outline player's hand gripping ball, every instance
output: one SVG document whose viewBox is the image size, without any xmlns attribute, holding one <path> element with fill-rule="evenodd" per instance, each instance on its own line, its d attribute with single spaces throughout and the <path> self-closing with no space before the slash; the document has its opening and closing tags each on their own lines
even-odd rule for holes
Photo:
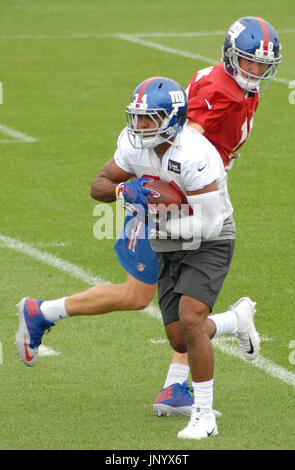
<svg viewBox="0 0 295 470">
<path fill-rule="evenodd" d="M 145 195 L 148 200 L 149 204 L 153 205 L 157 210 L 157 206 L 164 206 L 169 207 L 176 209 L 180 209 L 182 202 L 182 197 L 179 191 L 170 184 L 166 182 L 159 180 L 150 180 L 144 183 L 144 187 L 153 191 L 153 194 Z"/>
</svg>

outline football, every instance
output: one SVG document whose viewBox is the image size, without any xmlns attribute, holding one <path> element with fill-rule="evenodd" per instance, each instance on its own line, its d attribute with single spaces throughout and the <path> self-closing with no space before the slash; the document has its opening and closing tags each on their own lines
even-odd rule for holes
<svg viewBox="0 0 295 470">
<path fill-rule="evenodd" d="M 166 182 L 159 180 L 150 180 L 143 185 L 147 188 L 157 192 L 159 194 L 153 195 L 148 195 L 146 196 L 150 204 L 158 205 L 162 204 L 166 206 L 173 204 L 180 208 L 182 203 L 182 196 L 180 192 L 170 184 Z"/>
</svg>

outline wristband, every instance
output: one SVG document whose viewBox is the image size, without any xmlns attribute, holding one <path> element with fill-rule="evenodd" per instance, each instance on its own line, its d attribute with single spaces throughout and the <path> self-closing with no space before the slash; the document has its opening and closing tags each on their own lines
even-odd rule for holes
<svg viewBox="0 0 295 470">
<path fill-rule="evenodd" d="M 120 183 L 116 186 L 115 190 L 116 198 L 119 199 L 124 199 L 124 183 Z"/>
</svg>

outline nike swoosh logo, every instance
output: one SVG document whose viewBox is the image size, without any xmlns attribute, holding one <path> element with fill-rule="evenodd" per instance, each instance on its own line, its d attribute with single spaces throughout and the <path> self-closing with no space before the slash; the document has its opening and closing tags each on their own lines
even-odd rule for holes
<svg viewBox="0 0 295 470">
<path fill-rule="evenodd" d="M 246 352 L 249 354 L 253 354 L 254 352 L 254 348 L 251 340 L 249 336 L 250 350 Z"/>
<path fill-rule="evenodd" d="M 158 198 L 160 197 L 160 193 L 154 190 L 148 190 L 151 192 L 146 195 L 150 195 L 148 194 L 152 195 L 154 198 Z"/>
<path fill-rule="evenodd" d="M 201 160 L 198 164 L 198 170 L 199 172 L 203 170 L 206 166 L 207 165 L 207 161 L 208 160 L 205 159 Z"/>
<path fill-rule="evenodd" d="M 25 353 L 25 357 L 28 362 L 30 362 L 34 359 L 34 355 L 31 356 L 29 353 L 27 345 L 25 338 L 24 339 L 24 343 Z"/>
<path fill-rule="evenodd" d="M 206 167 L 206 163 L 202 166 L 198 167 L 198 171 L 200 172 Z"/>
<path fill-rule="evenodd" d="M 214 106 L 210 104 L 206 98 L 204 98 L 205 101 L 207 105 L 209 110 L 211 110 L 213 107 Z"/>
<path fill-rule="evenodd" d="M 208 437 L 211 436 L 215 429 L 215 427 L 214 427 L 211 432 L 208 432 L 207 430 L 207 435 Z"/>
</svg>

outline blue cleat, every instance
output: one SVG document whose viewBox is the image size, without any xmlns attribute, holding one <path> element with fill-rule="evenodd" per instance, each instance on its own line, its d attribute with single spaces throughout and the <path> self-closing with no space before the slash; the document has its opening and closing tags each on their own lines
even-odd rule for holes
<svg viewBox="0 0 295 470">
<path fill-rule="evenodd" d="M 186 379 L 182 384 L 176 383 L 172 385 L 161 390 L 153 405 L 153 408 L 156 415 L 161 416 L 190 416 L 193 403 L 194 403 L 194 398 L 191 393 L 192 389 L 188 387 L 188 382 Z"/>
<path fill-rule="evenodd" d="M 192 407 L 194 404 L 194 397 L 191 392 L 193 392 L 193 388 L 188 386 L 188 382 L 186 379 L 182 384 L 176 383 L 172 385 L 161 390 L 153 405 L 154 413 L 158 416 L 191 416 Z M 216 418 L 222 416 L 221 412 L 213 409 L 212 411 Z"/>
<path fill-rule="evenodd" d="M 15 343 L 19 354 L 24 364 L 31 367 L 35 365 L 38 357 L 38 348 L 41 343 L 42 337 L 46 330 L 49 330 L 56 323 L 46 320 L 40 309 L 41 302 L 43 301 L 30 298 L 27 297 L 21 300 L 17 307 L 18 307 L 19 325 L 16 335 L 16 339 Z"/>
</svg>

